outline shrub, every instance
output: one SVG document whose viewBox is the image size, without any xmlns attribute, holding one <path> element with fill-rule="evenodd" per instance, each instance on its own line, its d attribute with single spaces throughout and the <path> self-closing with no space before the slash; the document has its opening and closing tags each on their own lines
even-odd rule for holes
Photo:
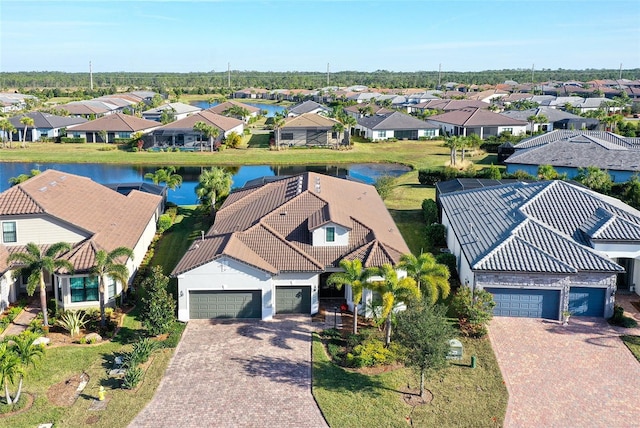
<svg viewBox="0 0 640 428">
<path fill-rule="evenodd" d="M 144 373 L 142 369 L 137 367 L 127 369 L 123 379 L 123 388 L 128 389 L 133 389 L 139 384 L 143 377 Z"/>
<path fill-rule="evenodd" d="M 461 331 L 464 335 L 475 337 L 482 337 L 487 333 L 486 324 L 493 316 L 493 310 L 495 303 L 491 294 L 484 290 L 476 290 L 475 293 L 468 287 L 461 287 L 452 299 L 451 306 L 459 320 Z"/>
<path fill-rule="evenodd" d="M 446 252 L 437 254 L 435 258 L 437 263 L 445 265 L 449 269 L 450 275 L 450 280 L 457 276 L 457 260 L 455 255 L 451 253 Z"/>
<path fill-rule="evenodd" d="M 623 307 L 620 306 L 615 304 L 613 316 L 608 320 L 611 325 L 619 326 L 625 328 L 632 328 L 637 327 L 637 322 L 632 318 L 625 316 Z"/>
<path fill-rule="evenodd" d="M 87 341 L 86 337 L 82 337 L 79 339 L 79 343 L 82 344 L 86 344 L 87 342 Z"/>
<path fill-rule="evenodd" d="M 361 344 L 354 347 L 352 352 L 348 353 L 346 357 L 346 364 L 352 367 L 370 367 L 391 364 L 399 360 L 400 350 L 399 345 L 392 343 L 387 347 L 385 347 L 384 341 L 377 339 L 368 339 Z"/>
<path fill-rule="evenodd" d="M 426 237 L 427 241 L 432 248 L 437 248 L 446 247 L 446 228 L 444 225 L 437 223 L 426 226 Z"/>
<path fill-rule="evenodd" d="M 154 336 L 168 332 L 175 320 L 175 311 L 176 303 L 172 296 L 168 293 L 167 288 L 169 280 L 162 272 L 162 266 L 154 266 L 151 270 L 148 277 L 143 280 L 141 286 L 146 290 L 146 297 L 142 299 L 142 307 L 141 316 L 143 324 L 147 329 L 150 335 Z"/>
<path fill-rule="evenodd" d="M 383 200 L 387 199 L 391 194 L 395 185 L 396 178 L 386 175 L 380 177 L 376 180 L 374 185 L 378 193 Z"/>
<path fill-rule="evenodd" d="M 160 216 L 158 220 L 157 228 L 159 233 L 162 233 L 167 230 L 172 226 L 173 222 L 173 221 L 170 215 L 165 213 Z"/>
<path fill-rule="evenodd" d="M 80 311 L 65 311 L 56 324 L 68 331 L 71 337 L 77 336 L 82 328 L 87 324 L 86 316 L 84 312 Z"/>
<path fill-rule="evenodd" d="M 438 210 L 437 205 L 435 201 L 431 199 L 425 199 L 422 203 L 422 211 L 425 222 L 428 225 L 438 222 Z"/>
<path fill-rule="evenodd" d="M 86 143 L 86 138 L 80 137 L 62 137 L 61 139 L 61 143 Z"/>
<path fill-rule="evenodd" d="M 444 175 L 442 171 L 438 170 L 420 169 L 418 173 L 418 180 L 420 184 L 425 185 L 435 185 L 436 183 L 444 180 Z"/>
<path fill-rule="evenodd" d="M 143 363 L 147 362 L 152 353 L 159 348 L 158 342 L 153 340 L 150 338 L 143 338 L 133 344 L 133 349 L 131 354 L 135 354 L 134 360 L 136 360 L 143 364 Z"/>
<path fill-rule="evenodd" d="M 166 340 L 162 342 L 160 342 L 164 348 L 174 348 L 177 346 L 186 327 L 186 324 L 178 321 L 174 321 L 170 328 L 169 334 Z"/>
</svg>

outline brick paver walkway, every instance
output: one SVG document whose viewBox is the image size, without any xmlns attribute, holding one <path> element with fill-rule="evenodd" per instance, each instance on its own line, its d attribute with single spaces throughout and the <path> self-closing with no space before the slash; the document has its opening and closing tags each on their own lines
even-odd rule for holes
<svg viewBox="0 0 640 428">
<path fill-rule="evenodd" d="M 327 427 L 311 393 L 311 335 L 312 327 L 310 317 L 294 317 L 269 321 L 221 321 L 199 320 L 190 321 L 153 399 L 133 421 L 129 427 L 289 427 Z"/>
<path fill-rule="evenodd" d="M 36 318 L 37 314 L 41 312 L 39 304 L 39 300 L 37 301 L 34 300 L 15 318 L 11 324 L 9 324 L 6 330 L 0 334 L 0 339 L 6 337 L 19 334 L 26 330 L 32 320 Z"/>
<path fill-rule="evenodd" d="M 573 317 L 567 327 L 556 321 L 518 318 L 496 317 L 490 323 L 490 338 L 509 392 L 509 401 L 504 427 L 584 427 L 636 427 L 640 420 L 640 408 L 636 399 L 640 386 L 640 365 L 620 339 L 619 334 L 639 334 L 639 329 L 613 329 L 602 319 Z"/>
</svg>

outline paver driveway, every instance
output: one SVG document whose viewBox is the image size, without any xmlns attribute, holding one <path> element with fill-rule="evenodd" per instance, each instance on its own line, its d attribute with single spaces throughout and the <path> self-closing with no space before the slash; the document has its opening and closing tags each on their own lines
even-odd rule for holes
<svg viewBox="0 0 640 428">
<path fill-rule="evenodd" d="M 496 317 L 490 323 L 490 338 L 509 392 L 509 401 L 504 427 L 637 427 L 640 423 L 640 408 L 637 401 L 637 394 L 640 389 L 640 364 L 619 338 L 619 331 L 629 334 L 638 334 L 638 329 L 628 330 L 611 328 L 603 319 L 587 318 L 572 318 L 568 327 L 556 321 L 518 318 Z"/>
<path fill-rule="evenodd" d="M 309 317 L 294 317 L 269 321 L 224 321 L 196 320 L 190 321 L 153 399 L 133 421 L 129 427 L 176 427 L 180 428 L 207 427 L 327 427 L 311 393 L 311 322 Z"/>
</svg>

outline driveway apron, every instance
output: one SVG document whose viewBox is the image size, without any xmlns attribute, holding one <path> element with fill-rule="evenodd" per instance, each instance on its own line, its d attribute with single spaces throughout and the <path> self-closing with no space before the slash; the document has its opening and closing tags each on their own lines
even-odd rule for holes
<svg viewBox="0 0 640 428">
<path fill-rule="evenodd" d="M 208 320 L 194 320 L 190 321 L 153 399 L 133 421 L 131 427 L 327 427 L 326 423 L 311 393 L 311 322 L 308 316 L 292 317 L 265 322 L 237 320 L 230 321 Z"/>
<path fill-rule="evenodd" d="M 536 319 L 496 317 L 490 323 L 490 338 L 509 392 L 509 400 L 504 427 L 636 427 L 640 422 L 640 408 L 637 401 L 637 394 L 640 389 L 640 365 L 620 339 L 620 334 L 638 334 L 638 329 L 625 330 L 611 327 L 602 319 L 574 317 L 566 327 L 557 321 Z"/>
</svg>

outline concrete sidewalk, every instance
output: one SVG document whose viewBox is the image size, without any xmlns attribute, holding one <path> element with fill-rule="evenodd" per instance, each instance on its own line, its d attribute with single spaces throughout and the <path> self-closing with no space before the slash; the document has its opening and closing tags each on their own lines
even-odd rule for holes
<svg viewBox="0 0 640 428">
<path fill-rule="evenodd" d="M 34 300 L 27 305 L 24 309 L 13 321 L 1 335 L 0 333 L 0 339 L 10 336 L 19 334 L 26 330 L 32 320 L 36 318 L 37 314 L 41 311 L 40 307 L 37 301 Z"/>
</svg>

